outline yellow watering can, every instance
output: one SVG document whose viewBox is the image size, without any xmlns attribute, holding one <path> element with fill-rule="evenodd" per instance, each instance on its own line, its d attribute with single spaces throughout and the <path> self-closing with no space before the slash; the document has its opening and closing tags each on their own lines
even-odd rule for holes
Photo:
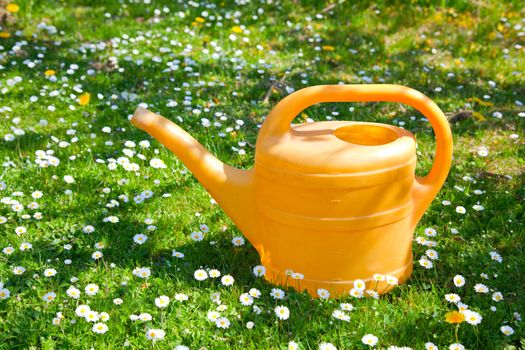
<svg viewBox="0 0 525 350">
<path fill-rule="evenodd" d="M 452 160 L 452 138 L 449 124 L 439 107 L 422 93 L 402 85 L 329 85 L 308 87 L 289 95 L 276 105 L 263 123 L 256 143 L 255 166 L 249 170 L 236 169 L 219 161 L 191 136 L 170 121 L 145 109 L 137 108 L 131 120 L 134 125 L 146 131 L 176 154 L 225 211 L 257 250 L 266 269 L 265 278 L 272 283 L 291 286 L 299 290 L 307 290 L 314 298 L 321 287 L 329 291 L 332 297 L 349 294 L 356 280 L 363 280 L 367 288 L 383 293 L 393 288 L 394 282 L 373 280 L 374 274 L 392 275 L 401 283 L 409 277 L 413 268 L 412 241 L 415 227 L 446 179 Z M 402 102 L 420 111 L 430 122 L 435 132 L 437 147 L 433 166 L 426 177 L 417 178 L 414 173 L 416 165 L 416 142 L 413 134 L 401 128 L 385 124 L 347 121 L 329 121 L 291 125 L 292 120 L 305 108 L 321 102 L 381 102 Z M 290 271 L 296 272 L 300 279 L 291 278 Z"/>
</svg>

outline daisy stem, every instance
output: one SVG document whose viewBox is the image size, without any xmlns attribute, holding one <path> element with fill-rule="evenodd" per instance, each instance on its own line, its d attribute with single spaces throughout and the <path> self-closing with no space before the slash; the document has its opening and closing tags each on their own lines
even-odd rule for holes
<svg viewBox="0 0 525 350">
<path fill-rule="evenodd" d="M 457 324 L 455 328 L 455 337 L 456 343 L 459 343 L 458 336 L 459 324 Z"/>
<path fill-rule="evenodd" d="M 343 345 L 341 333 L 341 325 L 342 321 L 341 321 L 339 322 L 338 323 L 338 341 L 341 348 L 343 347 Z"/>
</svg>

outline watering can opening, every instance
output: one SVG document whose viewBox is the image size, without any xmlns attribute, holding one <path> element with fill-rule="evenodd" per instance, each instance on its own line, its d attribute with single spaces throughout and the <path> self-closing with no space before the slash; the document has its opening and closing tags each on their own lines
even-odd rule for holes
<svg viewBox="0 0 525 350">
<path fill-rule="evenodd" d="M 377 125 L 369 123 L 362 123 L 340 127 L 333 131 L 333 135 L 342 140 L 354 144 L 368 146 L 376 146 L 388 144 L 398 139 L 400 136 L 395 130 L 385 125 Z"/>
</svg>

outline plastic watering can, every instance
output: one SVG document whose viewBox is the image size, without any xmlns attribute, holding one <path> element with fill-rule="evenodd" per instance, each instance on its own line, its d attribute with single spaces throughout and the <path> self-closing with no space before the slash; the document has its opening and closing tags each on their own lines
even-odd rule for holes
<svg viewBox="0 0 525 350">
<path fill-rule="evenodd" d="M 175 153 L 213 197 L 257 250 L 266 269 L 265 279 L 275 284 L 292 286 L 298 290 L 306 290 L 315 298 L 319 287 L 328 290 L 333 298 L 347 293 L 353 288 L 355 279 L 363 280 L 367 288 L 383 293 L 393 288 L 394 284 L 373 279 L 374 274 L 393 275 L 402 283 L 410 276 L 413 265 L 412 248 L 413 232 L 419 220 L 444 183 L 451 165 L 452 153 L 452 137 L 448 122 L 439 107 L 422 93 L 402 85 L 329 85 L 308 87 L 287 96 L 274 107 L 263 123 L 256 143 L 255 166 L 249 170 L 241 170 L 222 163 L 192 137 L 172 122 L 145 109 L 138 108 L 130 121 L 147 132 Z M 381 102 L 404 103 L 420 111 L 430 122 L 435 132 L 437 146 L 433 166 L 426 177 L 415 177 L 416 157 L 416 142 L 413 134 L 401 128 L 386 124 L 345 121 L 328 121 L 291 125 L 292 120 L 305 108 L 321 102 Z M 303 278 L 293 279 L 289 271 L 300 273 Z"/>
</svg>

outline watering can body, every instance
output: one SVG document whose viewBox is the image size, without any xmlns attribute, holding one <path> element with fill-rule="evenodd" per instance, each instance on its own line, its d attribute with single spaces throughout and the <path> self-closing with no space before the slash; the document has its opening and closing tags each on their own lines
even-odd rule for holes
<svg viewBox="0 0 525 350">
<path fill-rule="evenodd" d="M 316 298 L 318 289 L 327 289 L 333 297 L 347 294 L 354 286 L 354 280 L 363 280 L 368 288 L 383 294 L 395 286 L 391 281 L 375 281 L 373 274 L 392 275 L 401 283 L 409 277 L 412 270 L 412 242 L 415 226 L 445 181 L 452 160 L 452 139 L 448 123 L 442 112 L 430 99 L 410 88 L 394 85 L 326 85 L 302 89 L 286 97 L 274 107 L 262 125 L 256 144 L 255 166 L 249 170 L 235 169 L 218 161 L 190 136 L 166 119 L 143 109 L 138 109 L 131 121 L 148 132 L 177 154 L 223 208 L 260 254 L 262 264 L 266 269 L 265 278 L 275 284 L 291 286 L 299 290 L 306 290 Z M 419 110 L 431 122 L 436 134 L 437 148 L 433 167 L 425 178 L 415 177 L 416 155 L 416 141 L 411 133 L 401 128 L 384 124 L 344 121 L 319 122 L 291 125 L 292 120 L 304 109 L 316 103 L 329 102 L 373 102 L 378 101 L 405 103 Z"/>
</svg>

